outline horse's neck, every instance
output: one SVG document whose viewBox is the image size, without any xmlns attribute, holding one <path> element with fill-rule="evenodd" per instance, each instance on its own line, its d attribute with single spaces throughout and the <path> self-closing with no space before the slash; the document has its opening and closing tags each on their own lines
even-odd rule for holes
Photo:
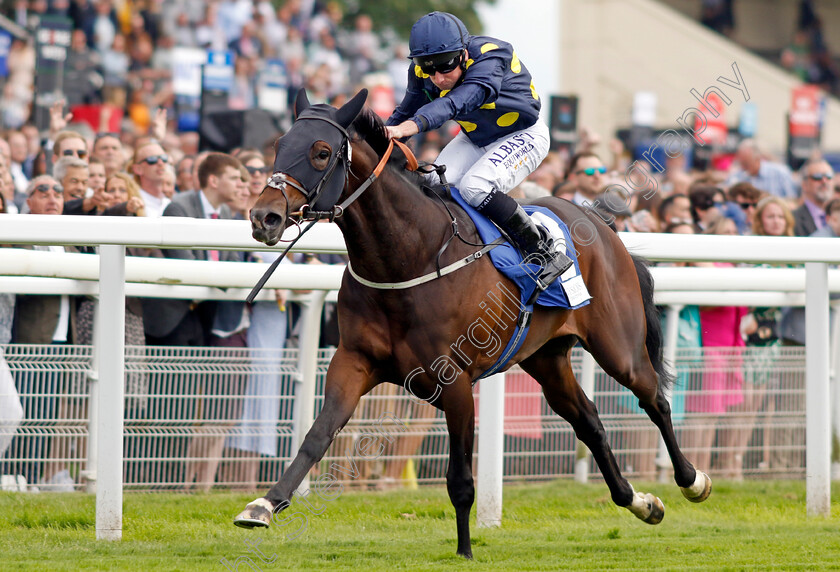
<svg viewBox="0 0 840 572">
<path fill-rule="evenodd" d="M 381 176 L 348 210 L 337 222 L 344 236 L 351 264 L 365 278 L 376 281 L 391 282 L 406 280 L 419 276 L 434 260 L 451 226 L 449 218 L 442 207 L 409 183 L 385 170 Z"/>
</svg>

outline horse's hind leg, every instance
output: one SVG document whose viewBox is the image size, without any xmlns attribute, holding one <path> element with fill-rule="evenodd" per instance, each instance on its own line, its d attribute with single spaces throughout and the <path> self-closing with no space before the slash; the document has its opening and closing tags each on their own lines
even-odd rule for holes
<svg viewBox="0 0 840 572">
<path fill-rule="evenodd" d="M 569 359 L 571 342 L 558 339 L 550 343 L 521 363 L 521 367 L 541 384 L 545 396 L 552 409 L 571 424 L 577 437 L 589 448 L 603 475 L 615 505 L 627 508 L 640 519 L 649 524 L 658 524 L 664 516 L 664 506 L 660 499 L 651 494 L 637 493 L 629 482 L 623 477 L 607 440 L 606 434 L 594 404 L 584 393 L 575 379 Z"/>
<path fill-rule="evenodd" d="M 671 419 L 670 406 L 659 384 L 659 378 L 648 355 L 641 332 L 637 336 L 613 335 L 616 331 L 620 331 L 620 324 L 618 327 L 589 332 L 586 341 L 587 348 L 606 373 L 614 378 L 622 385 L 630 389 L 639 400 L 639 404 L 659 430 L 663 438 L 674 468 L 675 480 L 685 497 L 692 502 L 701 502 L 707 499 L 711 491 L 711 481 L 705 473 L 695 469 L 679 448 Z M 623 340 L 639 340 L 635 347 L 629 347 Z"/>
<path fill-rule="evenodd" d="M 372 380 L 371 371 L 363 357 L 346 351 L 339 347 L 328 369 L 323 407 L 306 436 L 294 460 L 278 481 L 265 496 L 249 503 L 246 507 L 234 520 L 234 524 L 244 528 L 265 527 L 269 526 L 273 513 L 282 511 L 290 505 L 291 497 L 313 465 L 320 460 L 335 437 L 351 417 L 361 397 L 367 393 L 375 384 Z"/>
</svg>

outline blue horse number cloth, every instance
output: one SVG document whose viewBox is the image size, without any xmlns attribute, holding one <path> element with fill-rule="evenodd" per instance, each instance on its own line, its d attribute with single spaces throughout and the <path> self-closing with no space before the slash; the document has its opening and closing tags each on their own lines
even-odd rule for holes
<svg viewBox="0 0 840 572">
<path fill-rule="evenodd" d="M 522 205 L 527 214 L 540 213 L 556 222 L 562 231 L 567 247 L 566 254 L 574 261 L 574 276 L 569 276 L 570 270 L 540 294 L 536 301 L 536 305 L 572 309 L 576 309 L 589 304 L 590 296 L 584 291 L 583 295 L 576 295 L 571 303 L 564 284 L 568 285 L 573 281 L 580 283 L 580 270 L 570 233 L 568 227 L 555 213 L 544 207 Z M 502 274 L 515 283 L 520 292 L 522 307 L 536 289 L 535 277 L 539 274 L 539 266 L 535 264 L 523 264 L 523 258 L 516 249 L 506 242 L 488 252 L 494 265 Z M 483 242 L 490 243 L 500 237 L 501 233 L 495 225 L 464 200 L 457 189 L 452 186 L 451 193 L 453 198 L 467 213 L 474 223 Z"/>
</svg>

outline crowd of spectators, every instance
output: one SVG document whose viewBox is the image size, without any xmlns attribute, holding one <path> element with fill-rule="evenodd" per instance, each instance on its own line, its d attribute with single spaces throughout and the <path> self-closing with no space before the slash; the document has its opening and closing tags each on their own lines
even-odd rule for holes
<svg viewBox="0 0 840 572">
<path fill-rule="evenodd" d="M 259 75 L 269 62 L 281 61 L 287 75 L 289 100 L 304 86 L 312 102 L 339 102 L 373 73 L 400 98 L 406 82 L 405 49 L 394 38 L 373 33 L 372 19 L 364 13 L 345 19 L 340 3 L 288 0 L 278 4 L 263 0 L 208 1 L 186 0 L 36 0 L 15 2 L 5 16 L 30 33 L 12 39 L 1 100 L 3 131 L 0 141 L 0 213 L 46 215 L 244 218 L 263 187 L 272 159 L 270 148 L 235 148 L 226 153 L 199 152 L 199 134 L 179 131 L 173 81 L 175 47 L 233 51 L 234 77 L 228 108 L 249 109 L 256 107 Z M 250 376 L 214 376 L 173 386 L 171 380 L 127 374 L 126 391 L 129 395 L 127 419 L 171 420 L 173 396 L 202 395 L 205 401 L 196 407 L 202 418 L 190 439 L 153 443 L 143 455 L 189 457 L 195 461 L 168 465 L 157 480 L 197 483 L 202 489 L 212 486 L 222 457 L 241 457 L 225 477 L 255 487 L 258 458 L 279 454 L 275 425 L 280 413 L 280 377 L 279 373 Z M 178 300 L 127 299 L 126 306 L 126 344 L 139 346 L 284 348 L 297 314 L 295 304 L 286 305 L 287 292 L 277 290 L 275 303 L 201 302 Z M 91 344 L 94 301 L 70 296 L 3 295 L 0 299 L 0 343 Z M 83 392 L 67 378 L 22 375 L 13 386 L 1 388 L 5 433 L 21 418 L 58 421 L 87 414 L 70 410 L 65 394 Z M 4 466 L 0 473 L 16 474 L 43 490 L 72 490 L 80 485 L 79 474 L 70 472 L 64 461 L 73 445 L 67 439 L 18 436 L 1 444 L 12 458 L 31 457 L 34 461 Z M 63 98 L 49 108 L 49 128 L 40 132 L 36 125 L 36 48 L 33 37 L 43 19 L 68 17 L 72 26 L 70 45 L 62 67 Z M 207 260 L 271 262 L 277 253 L 129 249 L 128 255 Z M 323 344 L 337 344 L 337 324 L 331 304 L 324 311 Z M 75 119 L 76 106 L 95 106 L 99 118 Z M 334 257 L 304 257 L 298 262 L 335 263 Z M 222 419 L 225 431 L 235 425 L 242 429 L 229 438 L 215 426 Z M 5 361 L 0 359 L 0 382 L 10 380 Z M 228 407 L 219 396 L 246 395 Z M 134 480 L 145 483 L 156 478 L 139 471 Z M 73 251 L 78 249 L 35 246 L 32 250 Z M 276 394 L 277 399 L 256 398 Z"/>
<path fill-rule="evenodd" d="M 346 18 L 339 3 L 308 0 L 287 0 L 278 6 L 269 0 L 118 0 L 35 0 L 17 2 L 7 17 L 33 32 L 43 16 L 69 17 L 73 27 L 71 43 L 64 65 L 63 83 L 68 105 L 101 104 L 126 116 L 122 124 L 123 142 L 132 145 L 130 134 L 145 133 L 153 122 L 155 110 L 164 107 L 174 119 L 173 69 L 177 47 L 232 51 L 235 55 L 234 78 L 228 105 L 232 109 L 249 109 L 255 107 L 259 77 L 269 61 L 281 61 L 286 71 L 290 103 L 299 88 L 306 87 L 313 102 L 331 101 L 362 82 L 364 75 L 379 71 L 391 78 L 399 99 L 405 82 L 404 49 L 392 34 L 374 34 L 371 17 L 362 13 Z M 2 96 L 3 122 L 6 128 L 19 129 L 31 122 L 36 72 L 35 46 L 32 38 L 14 37 L 8 58 L 9 75 Z M 402 66 L 388 65 L 397 58 Z"/>
<path fill-rule="evenodd" d="M 616 141 L 609 144 L 613 154 L 606 162 L 588 145 L 569 158 L 552 153 L 528 181 L 514 191 L 524 198 L 553 195 L 599 211 L 598 219 L 618 231 L 697 234 L 821 237 L 840 237 L 840 178 L 817 150 L 795 173 L 754 140 L 745 138 L 728 157 L 718 156 L 709 165 L 727 165 L 726 169 L 689 167 L 688 153 L 664 160 L 659 169 L 645 159 L 633 160 Z M 757 416 L 801 409 L 802 379 L 769 373 L 781 347 L 805 345 L 804 308 L 697 307 L 688 305 L 681 311 L 679 325 L 680 347 L 704 348 L 704 374 L 697 376 L 680 372 L 679 399 L 673 406 L 676 418 L 686 412 L 685 443 L 691 458 L 702 466 L 712 466 L 711 447 L 716 441 L 724 452 L 714 459 L 715 468 L 730 478 L 743 479 L 744 458 Z M 791 429 L 765 436 L 765 442 L 787 443 L 788 454 L 764 453 L 758 465 L 763 469 L 785 470 L 801 461 Z M 681 265 L 731 267 L 730 263 L 690 263 Z M 642 172 L 645 176 L 644 190 L 639 190 Z M 786 393 L 791 399 L 779 398 Z"/>
<path fill-rule="evenodd" d="M 3 120 L 9 128 L 0 139 L 0 212 L 48 215 L 244 218 L 261 190 L 273 157 L 263 149 L 236 148 L 227 153 L 199 152 L 197 133 L 175 130 L 171 73 L 172 47 L 183 46 L 233 50 L 237 55 L 232 107 L 251 108 L 255 102 L 255 76 L 268 57 L 285 61 L 292 93 L 305 86 L 312 101 L 339 101 L 363 82 L 366 74 L 382 69 L 394 77 L 395 98 L 400 100 L 406 65 L 373 32 L 369 16 L 358 15 L 349 30 L 342 27 L 343 13 L 337 3 L 315 6 L 302 0 L 288 0 L 275 9 L 270 1 L 99 1 L 48 2 L 17 2 L 12 18 L 22 24 L 48 11 L 67 15 L 75 22 L 68 67 L 67 99 L 51 106 L 49 132 L 42 134 L 32 124 L 34 61 L 31 44 L 15 39 L 9 58 L 10 77 L 3 93 Z M 688 154 L 663 160 L 662 168 L 632 158 L 617 141 L 610 142 L 608 162 L 597 151 L 597 138 L 587 135 L 571 158 L 554 152 L 512 195 L 527 199 L 551 195 L 597 208 L 603 221 L 619 231 L 680 233 L 838 236 L 840 232 L 840 183 L 829 164 L 816 155 L 795 174 L 751 140 L 742 141 L 726 170 L 691 168 Z M 126 343 L 131 345 L 283 348 L 287 334 L 274 326 L 287 323 L 286 292 L 277 291 L 276 303 L 200 302 L 177 300 L 126 300 Z M 68 344 L 90 343 L 93 318 L 91 301 L 68 296 L 0 296 L 0 343 Z M 238 409 L 220 410 L 214 397 L 231 394 L 252 396 L 278 393 L 278 378 L 217 376 L 200 388 L 153 387 L 157 380 L 128 376 L 128 394 L 165 396 L 133 401 L 128 417 L 166 419 L 165 395 L 194 391 L 207 397 L 201 415 L 210 424 L 224 418 L 227 428 L 250 423 L 274 424 L 280 404 L 247 397 Z M 804 344 L 804 316 L 796 310 L 771 308 L 701 308 L 685 312 L 680 327 L 694 330 L 694 338 L 705 347 Z M 167 479 L 211 487 L 223 456 L 246 456 L 236 481 L 255 485 L 258 458 L 277 455 L 277 439 L 230 438 L 217 431 L 202 432 L 200 425 L 183 447 L 193 463 L 171 468 Z M 720 367 L 732 372 L 700 379 L 695 399 L 686 399 L 685 411 L 715 417 L 737 407 L 747 418 L 765 406 L 755 380 L 744 380 L 737 367 Z M 105 103 L 126 111 L 120 132 L 95 131 L 75 122 L 64 106 L 76 103 Z M 45 464 L 38 460 L 10 469 L 48 490 L 72 490 L 79 482 L 60 462 Z M 190 250 L 130 251 L 129 255 L 166 257 L 189 260 L 272 261 L 272 253 L 245 256 L 239 252 Z M 25 379 L 19 383 L 24 418 L 61 417 L 69 408 L 60 400 L 30 399 Z M 433 160 L 458 127 L 451 123 L 412 142 L 420 160 Z M 625 176 L 632 163 L 651 178 L 653 192 L 619 192 L 632 186 Z M 745 446 L 743 433 L 731 432 L 733 457 L 722 462 L 733 478 L 740 474 L 737 456 Z M 64 459 L 60 441 L 43 439 L 32 448 L 41 459 Z M 715 434 L 706 423 L 694 436 L 701 451 Z M 49 390 L 57 396 L 66 390 L 57 379 Z M 711 356 L 731 366 L 729 352 Z M 35 247 L 35 250 L 65 251 L 65 247 Z"/>
</svg>

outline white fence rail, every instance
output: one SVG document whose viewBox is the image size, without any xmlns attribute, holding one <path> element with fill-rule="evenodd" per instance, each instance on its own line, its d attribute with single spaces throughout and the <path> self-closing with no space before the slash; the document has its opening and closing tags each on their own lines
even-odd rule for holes
<svg viewBox="0 0 840 572">
<path fill-rule="evenodd" d="M 833 239 L 818 239 L 626 234 L 621 237 L 632 251 L 654 260 L 720 261 L 776 263 L 807 263 L 805 293 L 808 321 L 807 373 L 808 429 L 807 505 L 809 514 L 823 514 L 827 511 L 829 496 L 828 452 L 830 448 L 828 298 L 829 280 L 827 263 L 840 264 L 840 250 Z M 103 249 L 98 272 L 104 300 L 116 310 L 124 296 L 125 267 L 121 257 L 122 245 L 157 247 L 216 248 L 240 250 L 266 250 L 250 240 L 248 224 L 244 222 L 208 221 L 193 219 L 141 219 L 128 221 L 98 217 L 56 217 L 47 225 L 33 215 L 3 216 L 0 226 L 0 243 L 37 244 L 114 245 Z M 120 529 L 116 523 L 121 510 L 113 505 L 120 500 L 122 482 L 113 482 L 121 469 L 121 457 L 100 456 L 98 503 L 110 505 L 97 510 L 97 535 L 103 538 L 120 538 Z M 120 363 L 123 353 L 122 329 L 104 319 L 100 324 L 100 336 L 110 344 L 107 351 L 100 352 L 99 372 L 103 379 L 122 379 Z M 299 243 L 296 252 L 343 252 L 343 242 L 334 225 L 319 225 Z M 118 451 L 120 436 L 113 431 L 102 431 L 99 452 Z M 99 412 L 121 410 L 118 390 L 100 397 Z M 298 283 L 290 284 L 279 274 L 271 287 L 300 287 Z M 310 365 L 303 383 L 305 387 L 314 387 L 314 368 Z M 764 289 L 767 282 L 756 280 L 748 290 Z M 314 354 L 301 356 L 301 365 L 314 363 Z M 327 290 L 330 277 L 325 282 L 311 288 Z M 107 523 L 104 515 L 117 515 Z M 308 414 L 302 424 L 312 422 Z M 115 418 L 109 421 L 118 425 L 119 420 Z M 721 289 L 719 281 L 713 290 Z"/>
<path fill-rule="evenodd" d="M 207 490 L 214 486 L 249 489 L 274 483 L 295 451 L 295 406 L 299 401 L 299 349 L 271 350 L 248 348 L 182 348 L 131 346 L 126 347 L 122 483 L 130 490 Z M 805 438 L 804 348 L 679 349 L 674 357 L 678 381 L 672 393 L 675 422 L 681 444 L 690 458 L 708 457 L 704 464 L 713 476 L 756 478 L 805 477 Z M 23 475 L 42 490 L 91 490 L 96 483 L 95 459 L 91 459 L 89 381 L 93 373 L 94 347 L 10 344 L 1 347 L 19 389 L 26 414 L 18 431 L 0 428 L 0 437 L 13 438 L 11 449 L 2 463 L 2 473 Z M 477 384 L 479 441 L 476 459 L 481 487 L 500 486 L 483 478 L 487 462 L 504 466 L 496 474 L 508 482 L 570 478 L 575 474 L 576 444 L 572 428 L 548 408 L 537 382 L 516 367 L 505 375 L 506 392 L 501 403 L 492 401 L 494 378 Z M 409 483 L 443 483 L 448 459 L 448 436 L 443 415 L 429 405 L 418 405 L 397 387 L 385 383 L 363 399 L 357 412 L 316 470 L 329 470 L 331 463 L 346 464 L 345 453 L 362 433 L 384 416 L 406 423 L 407 431 L 393 431 L 382 457 L 361 463 L 357 478 L 335 473 L 348 486 L 366 489 Z M 621 468 L 630 478 L 656 479 L 658 432 L 637 406 L 634 396 L 594 365 L 592 395 Z M 747 385 L 719 391 L 720 398 L 744 405 L 720 416 L 705 412 L 706 400 L 716 395 L 701 391 L 705 376 L 743 379 Z M 313 389 L 313 413 L 322 407 L 325 375 L 333 350 L 319 350 L 316 365 L 316 383 Z M 488 443 L 481 432 L 483 418 L 503 429 L 499 443 Z M 572 354 L 573 371 L 582 378 L 586 354 L 577 347 Z M 74 480 L 68 483 L 39 484 L 65 469 Z M 224 447 L 212 453 L 201 448 L 214 437 L 224 437 Z M 199 470 L 200 463 L 221 463 L 215 475 Z M 597 471 L 592 460 L 585 459 L 586 471 Z M 482 454 L 482 450 L 503 451 L 503 456 Z M 262 406 L 272 411 L 268 416 L 261 415 Z M 491 399 L 480 398 L 486 388 Z"/>
</svg>

